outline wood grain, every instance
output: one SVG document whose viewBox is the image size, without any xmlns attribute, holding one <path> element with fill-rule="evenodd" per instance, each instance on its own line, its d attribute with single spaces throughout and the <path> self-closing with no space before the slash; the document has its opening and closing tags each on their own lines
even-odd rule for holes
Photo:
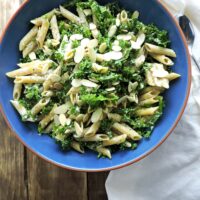
<svg viewBox="0 0 200 200">
<path fill-rule="evenodd" d="M 52 200 L 56 199 L 58 200 L 62 199 L 71 200 L 106 200 L 107 198 L 104 185 L 108 173 L 93 173 L 73 172 L 59 168 L 37 157 L 31 152 L 26 150 L 20 142 L 19 143 L 7 126 L 3 118 L 0 113 L 0 128 L 1 132 L 0 137 L 0 200 Z M 7 21 L 17 8 L 22 2 L 22 0 L 0 0 L 0 33 L 1 33 Z"/>
<path fill-rule="evenodd" d="M 107 195 L 105 189 L 105 182 L 107 178 L 108 174 L 108 172 L 101 172 L 99 173 L 88 173 L 88 192 L 88 200 L 107 200 Z"/>
<path fill-rule="evenodd" d="M 24 167 L 24 149 L 23 145 L 18 142 L 7 126 L 1 114 L 0 115 L 0 126 L 1 130 L 0 139 L 0 200 L 16 200 L 18 199 L 23 200 L 27 199 L 27 189 L 24 178 L 25 178 Z M 16 0 L 8 1 L 0 0 L 0 33 L 2 33 L 2 30 L 9 18 L 20 4 L 20 0 Z"/>
<path fill-rule="evenodd" d="M 80 172 L 75 172 L 62 169 L 55 166 L 41 159 L 29 152 L 27 162 L 28 160 L 27 170 L 28 168 L 28 182 L 29 196 L 29 200 L 47 199 L 48 200 L 62 199 L 73 200 L 87 200 L 87 177 L 86 173 Z"/>
</svg>

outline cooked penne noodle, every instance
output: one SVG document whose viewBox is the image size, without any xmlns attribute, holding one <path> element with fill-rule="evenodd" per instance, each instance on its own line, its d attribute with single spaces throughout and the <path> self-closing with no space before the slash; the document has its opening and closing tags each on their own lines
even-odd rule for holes
<svg viewBox="0 0 200 200">
<path fill-rule="evenodd" d="M 43 130 L 53 119 L 55 114 L 54 113 L 54 109 L 58 106 L 55 105 L 49 113 L 49 114 L 44 117 L 39 123 L 40 126 Z"/>
<path fill-rule="evenodd" d="M 49 103 L 50 99 L 51 98 L 43 98 L 45 99 L 41 99 L 31 110 L 31 113 L 32 115 L 36 115 Z"/>
<path fill-rule="evenodd" d="M 147 87 L 143 90 L 142 90 L 141 94 L 145 94 L 146 93 L 151 92 L 156 95 L 156 96 L 164 91 L 164 89 L 159 87 L 154 87 L 151 86 Z"/>
<path fill-rule="evenodd" d="M 96 151 L 104 156 L 108 157 L 110 160 L 112 158 L 111 153 L 111 151 L 107 148 L 99 146 L 99 147 L 96 148 Z"/>
<path fill-rule="evenodd" d="M 72 22 L 77 23 L 75 24 L 80 24 L 81 22 L 80 18 L 68 10 L 61 6 L 60 5 L 60 10 L 62 15 L 66 18 Z"/>
<path fill-rule="evenodd" d="M 17 76 L 14 82 L 15 83 L 28 84 L 43 83 L 45 81 L 45 77 L 37 76 Z"/>
<path fill-rule="evenodd" d="M 173 61 L 169 58 L 164 55 L 154 54 L 150 53 L 151 57 L 152 57 L 156 60 L 165 65 L 170 66 L 174 65 Z"/>
<path fill-rule="evenodd" d="M 51 123 L 44 129 L 43 133 L 47 134 L 51 133 L 53 129 L 54 123 L 53 122 Z"/>
<path fill-rule="evenodd" d="M 112 127 L 113 129 L 121 134 L 123 134 L 128 135 L 126 136 L 132 140 L 136 141 L 141 139 L 143 137 L 137 133 L 137 132 L 127 125 L 126 124 L 114 123 Z"/>
<path fill-rule="evenodd" d="M 137 110 L 136 113 L 137 116 L 147 116 L 154 115 L 157 110 L 158 112 L 159 107 L 152 107 L 148 108 L 142 108 Z"/>
<path fill-rule="evenodd" d="M 43 97 L 52 97 L 54 94 L 54 92 L 49 90 L 45 91 L 43 91 L 42 94 Z"/>
<path fill-rule="evenodd" d="M 80 23 L 86 26 L 88 26 L 88 23 L 85 15 L 83 11 L 80 7 L 77 8 L 77 12 L 78 14 L 80 19 Z"/>
<path fill-rule="evenodd" d="M 18 63 L 17 65 L 21 68 L 33 66 L 38 66 L 40 63 L 45 62 L 47 61 L 33 60 L 35 61 L 33 61 L 26 63 Z"/>
<path fill-rule="evenodd" d="M 11 78 L 16 78 L 17 76 L 21 76 L 33 74 L 41 74 L 42 72 L 43 67 L 41 66 L 33 66 L 26 68 L 22 68 L 15 70 L 14 70 L 10 72 L 6 73 L 7 76 Z"/>
<path fill-rule="evenodd" d="M 71 143 L 71 147 L 75 150 L 81 153 L 85 153 L 84 148 L 80 145 L 81 144 L 75 141 L 72 141 Z"/>
<path fill-rule="evenodd" d="M 120 15 L 120 21 L 123 22 L 127 22 L 128 20 L 128 15 L 126 11 L 124 10 L 123 10 Z"/>
<path fill-rule="evenodd" d="M 54 15 L 51 20 L 50 23 L 50 25 L 53 37 L 56 41 L 60 41 L 61 37 L 58 26 L 56 15 Z"/>
<path fill-rule="evenodd" d="M 95 135 L 90 137 L 86 137 L 79 139 L 79 141 L 86 142 L 92 142 L 105 141 L 109 140 L 109 139 L 108 135 L 104 134 L 97 134 Z"/>
<path fill-rule="evenodd" d="M 22 51 L 23 51 L 28 44 L 33 40 L 34 40 L 34 39 L 36 36 L 38 32 L 38 27 L 36 26 L 34 26 L 22 39 L 20 42 L 19 46 L 19 50 Z"/>
<path fill-rule="evenodd" d="M 33 52 L 37 47 L 37 45 L 36 41 L 31 41 L 31 42 L 27 44 L 27 45 L 22 52 L 23 58 L 24 58 L 29 55 L 29 53 Z"/>
<path fill-rule="evenodd" d="M 151 90 L 149 91 L 148 91 L 140 96 L 139 99 L 141 101 L 142 101 L 153 98 L 157 97 L 160 93 L 160 91 L 156 90 Z"/>
<path fill-rule="evenodd" d="M 19 100 L 21 96 L 22 88 L 22 84 L 20 83 L 15 83 L 14 85 L 13 96 L 14 101 L 15 100 Z"/>
<path fill-rule="evenodd" d="M 41 17 L 31 20 L 31 23 L 35 24 L 37 26 L 41 26 L 43 22 L 44 19 L 46 19 L 50 21 L 53 15 L 54 15 L 59 12 L 55 9 L 53 9 L 53 10 L 49 12 L 44 15 L 41 16 Z"/>
<path fill-rule="evenodd" d="M 75 138 L 81 138 L 83 136 L 84 132 L 83 128 L 83 124 L 81 122 L 81 126 L 79 123 L 75 122 L 74 123 L 75 131 L 76 133 Z"/>
<path fill-rule="evenodd" d="M 90 137 L 94 136 L 97 132 L 99 128 L 101 123 L 99 122 L 95 122 L 97 123 L 93 123 L 84 134 L 85 139 L 86 137 Z"/>
<path fill-rule="evenodd" d="M 38 60 L 30 62 L 31 63 L 22 63 L 17 65 L 20 65 L 21 68 L 27 68 L 28 71 L 28 68 L 33 69 L 31 68 L 37 69 L 37 68 L 41 69 L 41 75 L 42 73 L 44 76 L 52 65 L 53 63 L 53 61 L 48 59 L 44 61 L 38 61 Z M 36 72 L 39 74 L 40 74 L 40 73 Z"/>
<path fill-rule="evenodd" d="M 119 114 L 113 113 L 109 113 L 107 114 L 108 118 L 109 119 L 110 119 L 116 122 L 120 122 L 122 118 Z"/>
<path fill-rule="evenodd" d="M 166 76 L 164 77 L 166 78 L 170 81 L 174 80 L 178 78 L 180 78 L 181 75 L 176 73 L 170 73 Z"/>
<path fill-rule="evenodd" d="M 27 114 L 27 112 L 26 108 L 19 103 L 20 102 L 16 100 L 12 100 L 10 101 L 14 107 L 22 117 Z"/>
<path fill-rule="evenodd" d="M 176 56 L 176 52 L 175 54 L 174 50 L 167 48 L 160 47 L 149 43 L 145 43 L 145 47 L 148 52 L 156 54 L 170 56 L 170 57 L 174 57 L 175 58 Z"/>
<path fill-rule="evenodd" d="M 38 32 L 38 34 L 36 38 L 36 40 L 40 48 L 42 48 L 47 34 L 49 27 L 50 24 L 48 20 L 47 19 L 43 19 L 43 22 L 41 27 Z"/>
<path fill-rule="evenodd" d="M 151 105 L 159 102 L 159 100 L 154 98 L 155 97 L 151 98 L 145 100 L 139 101 L 139 105 L 143 106 L 146 105 Z"/>
<path fill-rule="evenodd" d="M 105 141 L 103 141 L 103 145 L 104 147 L 107 146 L 118 145 L 125 142 L 127 137 L 127 135 L 126 134 L 122 134 L 124 135 L 115 136 L 109 140 Z"/>
</svg>

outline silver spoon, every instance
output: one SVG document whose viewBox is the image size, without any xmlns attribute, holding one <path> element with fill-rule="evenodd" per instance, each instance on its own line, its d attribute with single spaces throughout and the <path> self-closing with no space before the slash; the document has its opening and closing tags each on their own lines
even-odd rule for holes
<svg viewBox="0 0 200 200">
<path fill-rule="evenodd" d="M 197 66 L 200 71 L 200 66 L 193 54 L 192 51 L 193 46 L 195 37 L 195 33 L 192 25 L 190 21 L 187 16 L 184 15 L 184 16 L 179 17 L 179 24 L 186 38 L 188 46 L 189 52 L 193 60 Z"/>
</svg>

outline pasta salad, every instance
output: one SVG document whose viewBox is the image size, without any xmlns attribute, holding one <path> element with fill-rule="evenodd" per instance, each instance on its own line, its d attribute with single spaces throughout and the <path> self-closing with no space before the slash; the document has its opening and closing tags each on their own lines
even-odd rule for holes
<svg viewBox="0 0 200 200">
<path fill-rule="evenodd" d="M 181 76 L 170 69 L 174 64 L 172 59 L 176 57 L 175 51 L 169 48 L 170 44 L 167 31 L 160 30 L 153 24 L 145 25 L 139 19 L 139 11 L 129 12 L 122 9 L 115 3 L 102 6 L 93 0 L 77 1 L 73 3 L 63 5 L 31 21 L 33 27 L 20 41 L 19 48 L 23 56 L 18 65 L 19 69 L 6 73 L 7 76 L 14 79 L 13 99 L 11 103 L 20 115 L 23 121 L 34 122 L 38 124 L 38 133 L 43 134 L 49 134 L 65 150 L 73 149 L 83 154 L 87 148 L 97 152 L 99 156 L 111 158 L 111 154 L 119 150 L 134 149 L 143 138 L 149 138 L 157 121 L 162 116 L 164 105 L 163 92 L 169 88 L 169 82 Z M 69 11 L 75 8 L 76 12 Z"/>
</svg>

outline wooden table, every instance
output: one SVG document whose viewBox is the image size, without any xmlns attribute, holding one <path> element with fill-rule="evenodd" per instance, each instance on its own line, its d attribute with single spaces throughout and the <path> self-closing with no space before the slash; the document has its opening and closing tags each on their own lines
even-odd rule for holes
<svg viewBox="0 0 200 200">
<path fill-rule="evenodd" d="M 0 131 L 1 129 L 0 138 L 0 200 L 76 200 L 103 200 L 107 199 L 104 185 L 108 173 L 91 173 L 75 172 L 61 169 L 37 157 L 23 146 L 15 137 L 6 124 L 1 114 L 0 115 Z M 0 34 L 10 16 L 12 15 L 22 2 L 22 0 L 0 0 Z"/>
</svg>

